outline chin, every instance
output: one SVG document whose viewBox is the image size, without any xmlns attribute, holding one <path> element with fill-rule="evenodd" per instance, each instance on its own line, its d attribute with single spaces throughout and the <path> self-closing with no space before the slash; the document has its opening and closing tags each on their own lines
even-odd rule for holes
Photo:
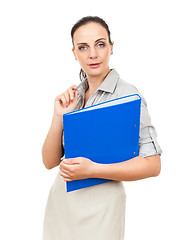
<svg viewBox="0 0 180 240">
<path fill-rule="evenodd" d="M 87 74 L 87 75 L 91 76 L 95 76 L 103 74 L 103 73 L 107 71 L 106 70 L 104 67 L 103 69 L 101 65 L 99 68 L 93 69 L 92 69 L 89 67 L 86 72 Z"/>
<path fill-rule="evenodd" d="M 103 71 L 98 69 L 95 69 L 88 71 L 87 74 L 93 76 L 99 75 L 103 73 Z"/>
</svg>

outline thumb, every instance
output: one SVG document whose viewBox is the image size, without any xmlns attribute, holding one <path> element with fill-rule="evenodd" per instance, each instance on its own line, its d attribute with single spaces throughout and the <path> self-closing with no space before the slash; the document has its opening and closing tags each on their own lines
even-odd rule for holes
<svg viewBox="0 0 180 240">
<path fill-rule="evenodd" d="M 79 162 L 78 158 L 67 158 L 69 159 L 65 159 L 62 161 L 66 164 L 79 164 Z"/>
<path fill-rule="evenodd" d="M 78 96 L 78 92 L 79 94 L 78 88 L 75 92 L 75 98 L 79 97 Z"/>
</svg>

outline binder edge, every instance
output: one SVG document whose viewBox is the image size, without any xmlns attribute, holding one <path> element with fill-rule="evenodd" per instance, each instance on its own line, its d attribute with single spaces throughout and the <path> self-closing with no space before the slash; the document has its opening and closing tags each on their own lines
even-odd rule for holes
<svg viewBox="0 0 180 240">
<path fill-rule="evenodd" d="M 137 96 L 140 98 L 136 100 L 141 100 L 141 96 L 140 95 L 136 93 L 136 94 L 127 95 L 122 97 L 113 99 L 100 103 L 86 107 L 86 109 L 96 106 L 106 103 L 118 100 L 119 99 L 121 99 L 137 95 Z M 78 109 L 64 114 L 63 115 L 63 120 L 65 115 L 66 116 L 73 114 L 71 113 L 81 112 L 82 109 Z M 121 103 L 124 104 L 126 103 Z M 134 101 L 136 101 L 135 99 Z"/>
</svg>

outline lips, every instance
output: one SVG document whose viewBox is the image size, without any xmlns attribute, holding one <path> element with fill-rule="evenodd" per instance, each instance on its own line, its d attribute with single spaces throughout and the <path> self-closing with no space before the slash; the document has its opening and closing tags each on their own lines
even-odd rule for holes
<svg viewBox="0 0 180 240">
<path fill-rule="evenodd" d="M 99 67 L 101 63 L 92 63 L 87 66 L 90 66 L 92 68 L 98 68 Z"/>
</svg>

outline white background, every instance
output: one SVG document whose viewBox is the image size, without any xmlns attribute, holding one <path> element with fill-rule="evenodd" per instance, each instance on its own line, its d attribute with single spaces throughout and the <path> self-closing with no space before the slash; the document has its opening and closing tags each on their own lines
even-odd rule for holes
<svg viewBox="0 0 180 240">
<path fill-rule="evenodd" d="M 49 191 L 59 168 L 47 170 L 42 163 L 41 150 L 42 145 L 50 126 L 54 105 L 54 98 L 67 89 L 70 85 L 79 84 L 79 72 L 80 68 L 71 51 L 72 47 L 70 33 L 71 28 L 76 21 L 87 15 L 97 15 L 105 19 L 109 26 L 114 44 L 114 53 L 111 57 L 110 67 L 115 68 L 123 79 L 135 85 L 144 96 L 147 102 L 152 121 L 157 131 L 159 144 L 163 151 L 162 158 L 162 171 L 158 177 L 137 181 L 124 183 L 127 195 L 126 224 L 125 240 L 139 239 L 138 240 L 180 239 L 179 224 L 180 206 L 179 182 L 180 160 L 179 156 L 180 116 L 179 112 L 180 48 L 179 24 L 180 20 L 178 1 L 163 1 L 157 0 L 145 1 L 141 0 L 111 1 L 60 1 L 34 0 L 28 1 L 18 0 L 14 1 L 6 0 L 0 2 L 0 115 L 0 195 L 0 218 L 1 224 L 0 239 L 20 239 L 24 240 L 41 239 L 44 213 Z"/>
</svg>

